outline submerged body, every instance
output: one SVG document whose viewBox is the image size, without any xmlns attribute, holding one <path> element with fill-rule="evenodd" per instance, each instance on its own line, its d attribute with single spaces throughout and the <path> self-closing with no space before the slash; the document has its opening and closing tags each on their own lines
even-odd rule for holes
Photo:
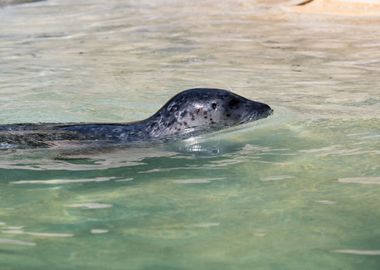
<svg viewBox="0 0 380 270">
<path fill-rule="evenodd" d="M 197 88 L 183 91 L 172 98 L 157 112 L 149 118 L 141 121 L 130 123 L 82 123 L 56 124 L 52 123 L 30 124 L 14 124 L 0 125 L 0 147 L 5 148 L 15 147 L 28 148 L 53 146 L 58 143 L 67 141 L 80 143 L 91 142 L 123 144 L 151 141 L 167 141 L 173 139 L 189 137 L 212 131 L 216 131 L 225 128 L 264 118 L 273 113 L 272 109 L 266 104 L 250 100 L 226 90 L 218 89 Z"/>
</svg>

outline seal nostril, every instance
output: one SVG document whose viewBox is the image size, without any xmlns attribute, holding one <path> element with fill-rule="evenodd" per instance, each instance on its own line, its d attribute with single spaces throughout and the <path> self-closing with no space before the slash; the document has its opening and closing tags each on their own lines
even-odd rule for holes
<svg viewBox="0 0 380 270">
<path fill-rule="evenodd" d="M 264 103 L 256 102 L 254 106 L 253 110 L 256 111 L 259 117 L 266 117 L 272 115 L 273 111 L 271 107 L 268 105 Z"/>
<path fill-rule="evenodd" d="M 273 112 L 273 111 L 270 106 L 269 106 L 266 104 L 262 103 L 261 106 L 260 110 L 264 112 Z"/>
<path fill-rule="evenodd" d="M 268 116 L 273 114 L 273 109 L 269 106 L 267 104 L 263 104 L 262 108 L 261 110 L 264 115 Z"/>
</svg>

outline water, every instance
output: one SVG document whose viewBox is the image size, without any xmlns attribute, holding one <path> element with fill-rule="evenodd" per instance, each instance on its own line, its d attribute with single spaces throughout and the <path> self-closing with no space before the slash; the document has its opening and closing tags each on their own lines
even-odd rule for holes
<svg viewBox="0 0 380 270">
<path fill-rule="evenodd" d="M 69 154 L 52 150 L 24 151 L 4 151 L 0 153 L 0 269 L 303 269 L 380 269 L 380 143 L 379 84 L 380 32 L 376 18 L 342 18 L 294 14 L 276 6 L 257 1 L 81 1 L 49 1 L 5 6 L 0 9 L 0 123 L 31 122 L 113 122 L 138 120 L 151 115 L 171 96 L 183 89 L 204 86 L 232 89 L 238 94 L 270 104 L 275 113 L 272 117 L 237 129 L 170 144 Z"/>
</svg>

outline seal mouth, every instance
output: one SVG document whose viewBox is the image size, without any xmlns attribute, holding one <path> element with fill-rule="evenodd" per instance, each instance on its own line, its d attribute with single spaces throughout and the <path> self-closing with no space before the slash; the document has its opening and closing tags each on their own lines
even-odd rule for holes
<svg viewBox="0 0 380 270">
<path fill-rule="evenodd" d="M 262 104 L 261 108 L 258 110 L 254 110 L 250 113 L 245 121 L 245 122 L 258 120 L 261 119 L 266 118 L 273 114 L 273 112 L 274 112 L 272 108 L 265 104 Z"/>
<path fill-rule="evenodd" d="M 259 114 L 257 119 L 267 118 L 268 117 L 273 114 L 273 109 L 270 109 L 266 111 L 260 114 Z"/>
<path fill-rule="evenodd" d="M 273 109 L 269 109 L 267 112 L 266 118 L 267 117 L 273 114 L 274 110 Z"/>
</svg>

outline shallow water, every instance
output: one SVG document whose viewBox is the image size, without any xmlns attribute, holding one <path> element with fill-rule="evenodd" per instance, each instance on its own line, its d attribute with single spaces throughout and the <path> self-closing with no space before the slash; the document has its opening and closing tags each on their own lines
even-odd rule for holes
<svg viewBox="0 0 380 270">
<path fill-rule="evenodd" d="M 277 7 L 251 1 L 128 1 L 48 1 L 18 5 L 8 5 L 0 9 L 0 123 L 28 122 L 129 121 L 145 118 L 154 112 L 171 96 L 183 89 L 201 86 L 228 88 L 244 96 L 271 104 L 275 112 L 272 117 L 237 129 L 170 144 L 69 154 L 52 150 L 0 152 L 0 269 L 325 269 L 379 269 L 380 265 L 380 116 L 379 111 L 380 29 L 375 18 L 339 18 L 293 14 Z"/>
</svg>

